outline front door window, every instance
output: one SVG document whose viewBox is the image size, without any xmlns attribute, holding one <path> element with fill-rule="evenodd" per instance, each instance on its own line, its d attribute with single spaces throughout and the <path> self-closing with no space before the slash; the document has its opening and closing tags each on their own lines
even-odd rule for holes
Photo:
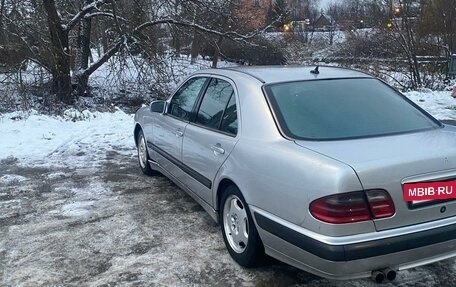
<svg viewBox="0 0 456 287">
<path fill-rule="evenodd" d="M 201 77 L 196 78 L 192 78 L 185 83 L 172 98 L 168 111 L 168 114 L 183 120 L 188 121 L 190 117 L 193 107 L 204 84 L 207 78 Z"/>
</svg>

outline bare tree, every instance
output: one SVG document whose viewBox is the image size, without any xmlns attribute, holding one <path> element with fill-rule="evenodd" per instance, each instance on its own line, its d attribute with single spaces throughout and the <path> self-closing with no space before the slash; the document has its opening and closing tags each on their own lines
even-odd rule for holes
<svg viewBox="0 0 456 287">
<path fill-rule="evenodd" d="M 418 58 L 425 39 L 418 32 L 420 17 L 420 3 L 416 0 L 399 0 L 395 1 L 387 0 L 368 0 L 364 1 L 356 0 L 350 0 L 343 4 L 337 9 L 331 9 L 336 12 L 339 19 L 358 19 L 358 21 L 366 19 L 366 11 L 370 11 L 371 14 L 375 16 L 375 20 L 370 20 L 372 25 L 376 26 L 381 33 L 372 39 L 379 49 L 385 50 L 385 52 L 378 51 L 375 47 L 376 55 L 388 55 L 400 50 L 401 54 L 395 56 L 403 56 L 407 63 L 411 81 L 411 87 L 415 89 L 421 86 L 423 81 Z M 353 29 L 359 28 L 359 24 L 356 20 L 353 23 Z M 376 39 L 382 39 L 384 42 L 382 46 L 376 43 Z M 365 49 L 373 47 L 364 43 Z M 364 51 L 363 54 L 369 54 L 369 51 Z"/>
<path fill-rule="evenodd" d="M 194 59 L 201 51 L 202 44 L 212 46 L 211 55 L 214 68 L 221 53 L 220 48 L 227 39 L 235 43 L 251 43 L 256 36 L 267 30 L 270 26 L 262 27 L 258 29 L 251 29 L 239 19 L 240 0 L 221 1 L 217 0 L 134 0 L 0 0 L 0 30 L 3 35 L 0 40 L 15 44 L 13 51 L 23 51 L 26 57 L 48 70 L 51 75 L 51 94 L 55 94 L 60 102 L 71 103 L 77 95 L 90 94 L 88 85 L 91 75 L 116 55 L 124 59 L 129 55 L 136 55 L 152 65 L 161 65 L 159 57 L 169 50 L 170 34 L 175 38 L 176 53 L 180 53 L 181 49 L 187 49 L 193 42 L 194 48 Z M 99 53 L 96 57 L 91 58 L 91 50 L 94 46 Z M 10 58 L 7 53 L 1 51 L 0 58 Z M 12 7 L 19 8 L 18 13 L 11 13 Z"/>
<path fill-rule="evenodd" d="M 400 46 L 406 57 L 408 63 L 412 81 L 412 88 L 416 89 L 422 85 L 422 80 L 418 58 L 418 50 L 421 39 L 417 31 L 417 15 L 413 13 L 413 9 L 412 5 L 414 1 L 412 0 L 399 0 L 400 6 L 400 11 L 397 11 L 398 17 L 392 27 L 390 35 L 395 39 L 396 43 Z"/>
<path fill-rule="evenodd" d="M 50 37 L 50 48 L 52 57 L 52 61 L 50 69 L 53 77 L 53 90 L 61 101 L 69 104 L 72 100 L 72 91 L 70 71 L 70 56 L 69 35 L 69 31 L 75 27 L 79 23 L 83 21 L 82 27 L 89 29 L 87 20 L 92 16 L 88 14 L 95 10 L 99 10 L 99 7 L 107 3 L 110 0 L 97 0 L 86 2 L 86 5 L 80 9 L 78 13 L 68 20 L 63 19 L 55 1 L 56 0 L 43 0 L 42 2 L 47 15 L 47 20 Z M 88 77 L 87 69 L 77 74 L 79 78 Z M 81 50 L 84 50 L 83 43 L 81 43 Z M 78 36 L 82 36 L 80 32 Z M 80 56 L 82 59 L 82 51 Z M 82 31 L 82 33 L 88 33 L 83 31 Z"/>
<path fill-rule="evenodd" d="M 217 38 L 215 45 L 224 38 L 228 38 L 239 41 L 248 41 L 261 31 L 246 33 L 238 29 L 227 29 L 226 24 L 230 20 L 226 16 L 230 8 L 224 1 L 203 1 L 197 0 L 181 1 L 178 8 L 179 12 L 176 16 L 176 3 L 172 1 L 156 1 L 153 7 L 149 7 L 148 13 L 140 17 L 131 14 L 131 7 L 128 1 L 114 0 L 84 0 L 76 14 L 72 15 L 63 13 L 55 0 L 42 0 L 46 13 L 49 32 L 52 63 L 51 67 L 54 91 L 63 102 L 71 102 L 73 96 L 71 83 L 76 86 L 76 92 L 83 93 L 87 85 L 88 77 L 109 59 L 123 48 L 147 40 L 154 40 L 149 31 L 155 27 L 164 27 L 168 25 L 177 26 L 191 31 L 196 35 L 209 34 Z M 96 61 L 88 66 L 88 59 L 91 30 L 91 22 L 93 17 L 106 17 L 110 19 L 115 28 L 112 32 L 109 48 L 104 51 L 106 52 Z M 70 56 L 69 33 L 74 27 L 79 27 L 75 61 L 75 66 L 73 70 L 73 79 L 71 79 L 70 66 Z"/>
</svg>

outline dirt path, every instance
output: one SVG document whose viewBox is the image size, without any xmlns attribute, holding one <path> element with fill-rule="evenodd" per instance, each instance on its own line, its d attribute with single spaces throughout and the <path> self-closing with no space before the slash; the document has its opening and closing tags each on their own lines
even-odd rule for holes
<svg viewBox="0 0 456 287">
<path fill-rule="evenodd" d="M 21 167 L 15 160 L 7 160 L 0 163 L 0 286 L 208 286 L 378 286 L 369 280 L 358 280 L 343 282 L 325 280 L 281 263 L 271 260 L 262 267 L 254 269 L 243 269 L 233 262 L 226 252 L 218 227 L 193 200 L 163 176 L 149 177 L 143 176 L 138 169 L 133 155 L 128 157 L 114 151 L 107 151 L 105 160 L 88 164 L 86 168 Z M 456 286 L 454 259 L 424 267 L 399 273 L 397 280 L 382 286 Z"/>
</svg>

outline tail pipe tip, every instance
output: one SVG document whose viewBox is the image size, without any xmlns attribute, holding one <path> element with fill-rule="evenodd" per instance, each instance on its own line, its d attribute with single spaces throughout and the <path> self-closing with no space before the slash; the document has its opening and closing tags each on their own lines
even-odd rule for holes
<svg viewBox="0 0 456 287">
<path fill-rule="evenodd" d="M 382 270 L 382 272 L 386 278 L 387 279 L 390 281 L 394 280 L 396 277 L 396 271 L 390 268 L 385 268 L 387 269 Z"/>
<path fill-rule="evenodd" d="M 380 271 L 373 271 L 371 277 L 371 279 L 377 283 L 382 283 L 384 281 L 385 277 L 385 275 Z"/>
<path fill-rule="evenodd" d="M 386 269 L 373 271 L 372 270 L 371 279 L 377 283 L 381 283 L 386 279 L 390 281 L 394 280 L 396 277 L 396 271 L 390 268 L 384 268 Z"/>
</svg>

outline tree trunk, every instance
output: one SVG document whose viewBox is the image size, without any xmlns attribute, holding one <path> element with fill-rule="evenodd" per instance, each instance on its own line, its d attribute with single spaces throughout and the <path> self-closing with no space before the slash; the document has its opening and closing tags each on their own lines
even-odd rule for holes
<svg viewBox="0 0 456 287">
<path fill-rule="evenodd" d="M 223 37 L 219 37 L 219 38 L 215 45 L 215 48 L 212 61 L 212 68 L 217 68 L 217 64 L 219 59 L 220 53 L 220 45 L 221 45 L 223 41 Z"/>
<path fill-rule="evenodd" d="M 181 45 L 182 47 L 181 40 L 181 34 L 179 30 L 177 29 L 173 29 L 173 35 L 172 33 L 173 39 L 173 47 L 175 48 L 176 54 L 179 58 L 180 57 L 181 51 Z M 180 4 L 180 0 L 176 0 L 174 4 L 174 12 L 177 16 L 179 14 Z"/>
<path fill-rule="evenodd" d="M 179 33 L 179 31 L 174 30 L 172 33 L 172 38 L 173 36 L 172 43 L 172 44 L 175 50 L 175 54 L 178 56 L 180 56 L 181 52 L 181 41 Z"/>
<path fill-rule="evenodd" d="M 217 68 L 217 65 L 219 57 L 220 51 L 219 53 L 219 49 L 217 46 L 214 51 L 212 62 L 212 68 Z"/>
<path fill-rule="evenodd" d="M 334 41 L 334 36 L 335 32 L 331 26 L 329 33 L 329 45 L 332 46 Z"/>
<path fill-rule="evenodd" d="M 413 26 L 414 24 L 410 22 L 410 3 L 406 0 L 405 0 L 402 7 L 403 11 L 401 32 L 400 30 L 399 33 L 403 33 L 402 39 L 404 40 L 403 47 L 407 56 L 410 67 L 410 71 L 412 75 L 412 85 L 413 89 L 419 88 L 422 84 L 420 69 L 417 57 L 418 41 L 419 41 L 418 36 Z"/>
<path fill-rule="evenodd" d="M 415 79 L 417 87 L 421 87 L 422 83 L 420 70 L 419 65 L 419 63 L 416 54 L 414 54 L 413 59 L 413 68 L 415 76 Z"/>
<path fill-rule="evenodd" d="M 5 0 L 1 0 L 0 7 L 0 44 L 3 44 L 5 40 L 6 42 L 5 35 L 3 25 L 3 21 L 5 9 Z"/>
<path fill-rule="evenodd" d="M 195 63 L 199 53 L 199 43 L 198 34 L 195 29 L 193 36 L 191 48 L 191 64 L 193 64 Z"/>
<path fill-rule="evenodd" d="M 70 68 L 69 46 L 68 35 L 67 31 L 62 25 L 61 19 L 58 13 L 54 0 L 43 0 L 43 3 L 47 16 L 48 27 L 50 35 L 50 49 L 52 57 L 52 64 L 51 71 L 53 79 L 53 92 L 57 95 L 58 99 L 65 103 L 71 103 L 72 101 L 71 89 Z"/>
<path fill-rule="evenodd" d="M 102 32 L 102 33 L 102 53 L 106 53 L 109 49 L 109 38 L 107 34 L 108 33 Z M 103 27 L 104 29 L 104 26 Z"/>
<path fill-rule="evenodd" d="M 91 18 L 85 19 L 83 18 L 79 25 L 78 35 L 75 59 L 75 64 L 73 74 L 72 84 L 76 91 L 76 95 L 82 95 L 86 93 L 88 85 L 88 79 L 90 78 L 83 73 L 88 67 L 90 55 L 90 47 L 91 25 Z M 86 0 L 84 3 L 88 4 Z"/>
</svg>

